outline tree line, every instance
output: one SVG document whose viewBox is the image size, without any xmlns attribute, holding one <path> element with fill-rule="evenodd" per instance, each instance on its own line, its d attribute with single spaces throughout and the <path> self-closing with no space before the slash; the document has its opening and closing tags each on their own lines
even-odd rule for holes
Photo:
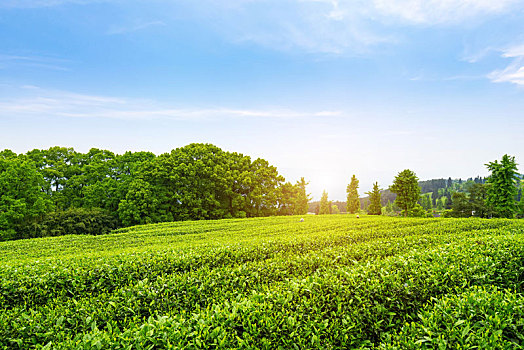
<svg viewBox="0 0 524 350">
<path fill-rule="evenodd" d="M 73 148 L 53 147 L 46 150 L 36 149 L 21 155 L 6 149 L 0 152 L 0 240 L 61 235 L 70 233 L 83 234 L 102 234 L 118 227 L 170 221 L 253 217 L 277 215 L 307 214 L 310 197 L 306 191 L 307 182 L 302 178 L 294 184 L 286 181 L 265 159 L 254 159 L 239 153 L 225 151 L 213 145 L 194 143 L 157 156 L 150 152 L 127 152 L 121 155 L 95 148 L 86 153 L 77 152 Z M 318 214 L 329 214 L 342 212 L 359 213 L 363 204 L 369 214 L 380 215 L 429 216 L 434 209 L 442 209 L 445 216 L 511 217 L 524 216 L 524 203 L 522 199 L 523 179 L 518 173 L 515 158 L 505 155 L 500 162 L 496 161 L 485 164 L 492 174 L 486 179 L 480 178 L 461 180 L 442 179 L 420 182 L 414 172 L 408 169 L 399 173 L 388 190 L 381 190 L 376 181 L 365 202 L 358 194 L 359 181 L 354 174 L 347 187 L 347 201 L 332 203 L 325 191 L 318 206 Z M 422 193 L 423 189 L 433 192 Z"/>
<path fill-rule="evenodd" d="M 239 153 L 225 151 L 211 144 L 194 143 L 157 156 L 150 152 L 129 152 L 119 155 L 107 150 L 93 148 L 87 153 L 76 152 L 73 148 L 54 147 L 44 150 L 36 149 L 24 154 L 17 154 L 9 150 L 0 151 L 0 240 L 57 235 L 69 233 L 104 233 L 113 228 L 141 224 L 183 220 L 238 218 L 277 215 L 306 214 L 310 198 L 306 191 L 307 182 L 302 178 L 294 184 L 285 181 L 276 168 L 263 159 L 255 159 Z"/>
<path fill-rule="evenodd" d="M 438 213 L 448 217 L 468 217 L 473 216 L 485 218 L 494 217 L 512 218 L 517 217 L 524 217 L 524 201 L 521 196 L 524 189 L 524 177 L 517 172 L 517 165 L 514 158 L 504 154 L 501 161 L 495 161 L 484 164 L 492 174 L 487 178 L 478 177 L 465 180 L 439 179 L 420 181 L 414 172 L 408 169 L 398 173 L 390 187 L 384 190 L 380 189 L 376 181 L 371 192 L 365 192 L 369 197 L 359 198 L 358 192 L 359 180 L 353 175 L 347 188 L 347 202 L 332 202 L 328 200 L 328 195 L 325 190 L 319 203 L 310 203 L 310 210 L 320 214 L 326 214 L 339 213 L 334 209 L 344 208 L 346 213 L 358 213 L 362 210 L 372 215 L 376 215 L 431 216 Z"/>
<path fill-rule="evenodd" d="M 468 217 L 472 216 L 485 217 L 502 217 L 507 218 L 520 217 L 524 217 L 524 201 L 522 198 L 522 194 L 524 187 L 524 177 L 517 172 L 517 165 L 514 158 L 504 154 L 500 162 L 496 160 L 485 165 L 491 173 L 484 183 L 476 183 L 472 182 L 466 183 L 462 190 L 456 191 L 452 194 L 452 207 L 446 216 L 459 217 Z"/>
</svg>

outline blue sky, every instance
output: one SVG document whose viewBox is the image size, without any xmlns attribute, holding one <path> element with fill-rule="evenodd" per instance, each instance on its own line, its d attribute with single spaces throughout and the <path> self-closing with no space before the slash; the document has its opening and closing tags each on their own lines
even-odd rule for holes
<svg viewBox="0 0 524 350">
<path fill-rule="evenodd" d="M 409 167 L 422 179 L 447 177 L 464 178 L 487 174 L 484 164 L 510 153 L 524 165 L 524 2 L 508 0 L 368 0 L 223 0 L 180 1 L 90 0 L 3 0 L 0 4 L 0 149 L 7 148 L 19 153 L 59 145 L 86 151 L 93 146 L 121 153 L 127 150 L 149 150 L 159 154 L 192 142 L 214 143 L 221 148 L 267 159 L 291 182 L 304 176 L 315 199 L 326 189 L 331 199 L 344 200 L 346 186 L 353 173 L 360 179 L 360 193 L 370 190 L 374 181 L 386 189 L 397 173 Z"/>
</svg>

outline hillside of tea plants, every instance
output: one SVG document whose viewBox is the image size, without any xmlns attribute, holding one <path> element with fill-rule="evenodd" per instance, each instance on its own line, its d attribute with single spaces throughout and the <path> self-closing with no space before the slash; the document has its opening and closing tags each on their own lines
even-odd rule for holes
<svg viewBox="0 0 524 350">
<path fill-rule="evenodd" d="M 297 216 L 209 221 L 179 222 L 131 227 L 103 236 L 67 236 L 5 242 L 0 242 L 0 349 L 153 349 L 174 348 L 203 349 L 217 348 L 306 349 L 378 348 L 383 349 L 428 348 L 490 348 L 519 349 L 524 342 L 524 300 L 521 296 L 524 282 L 524 221 L 500 219 L 414 219 L 341 215 L 306 216 L 303 223 Z"/>
</svg>

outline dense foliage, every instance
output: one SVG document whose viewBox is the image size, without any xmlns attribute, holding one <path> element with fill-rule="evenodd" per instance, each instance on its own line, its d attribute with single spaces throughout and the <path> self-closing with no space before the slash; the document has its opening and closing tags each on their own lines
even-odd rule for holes
<svg viewBox="0 0 524 350">
<path fill-rule="evenodd" d="M 72 208 L 64 210 L 48 212 L 42 219 L 29 225 L 25 225 L 19 228 L 17 234 L 19 238 L 27 238 L 57 236 L 72 234 L 83 235 L 87 234 L 94 235 L 107 234 L 118 226 L 117 220 L 109 213 L 98 208 Z"/>
<path fill-rule="evenodd" d="M 395 178 L 392 185 L 389 187 L 390 191 L 398 194 L 394 202 L 402 209 L 404 216 L 408 216 L 410 210 L 414 209 L 416 205 L 420 198 L 421 189 L 418 184 L 418 179 L 413 171 L 406 169 L 398 174 Z"/>
<path fill-rule="evenodd" d="M 473 183 L 466 187 L 464 192 L 454 192 L 452 196 L 452 202 L 451 211 L 447 212 L 447 216 L 454 217 L 466 217 L 475 216 L 484 218 L 491 217 L 492 211 L 488 206 L 486 199 L 487 199 L 487 185 L 478 183 Z"/>
<path fill-rule="evenodd" d="M 524 222 L 504 219 L 405 219 L 364 216 L 358 219 L 348 215 L 308 216 L 303 223 L 296 217 L 255 218 L 244 220 L 192 221 L 149 225 L 122 229 L 114 234 L 100 236 L 76 235 L 0 243 L 0 304 L 0 348 L 21 349 L 44 347 L 58 349 L 263 348 L 335 349 L 364 347 L 413 348 L 424 346 L 431 348 L 454 348 L 501 344 L 506 348 L 517 348 L 523 339 L 522 314 Z"/>
<path fill-rule="evenodd" d="M 47 150 L 33 150 L 24 155 L 18 155 L 8 150 L 0 151 L 0 240 L 28 237 L 38 237 L 76 232 L 102 232 L 98 228 L 70 229 L 50 222 L 70 209 L 91 209 L 109 215 L 118 226 L 185 220 L 255 217 L 260 216 L 306 214 L 309 197 L 306 191 L 307 182 L 303 178 L 294 185 L 285 181 L 276 168 L 263 159 L 253 159 L 238 153 L 224 151 L 212 144 L 190 144 L 159 156 L 146 152 L 128 152 L 122 155 L 94 148 L 84 154 L 71 148 L 53 147 Z M 81 215 L 68 215 L 67 221 L 77 218 L 77 228 L 88 224 Z M 99 214 L 92 224 L 106 221 Z M 83 211 L 70 211 L 77 214 Z M 114 228 L 112 223 L 107 229 Z"/>
<path fill-rule="evenodd" d="M 47 185 L 41 174 L 37 172 L 33 162 L 25 156 L 17 157 L 6 152 L 0 153 L 0 241 L 16 238 L 17 232 L 20 228 L 31 224 L 43 216 L 53 207 L 52 202 L 45 193 Z"/>
</svg>

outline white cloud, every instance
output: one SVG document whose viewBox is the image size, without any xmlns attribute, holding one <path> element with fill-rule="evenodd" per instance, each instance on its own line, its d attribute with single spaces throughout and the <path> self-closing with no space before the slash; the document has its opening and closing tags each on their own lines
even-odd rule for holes
<svg viewBox="0 0 524 350">
<path fill-rule="evenodd" d="M 498 70 L 491 72 L 488 76 L 489 79 L 494 82 L 507 82 L 519 85 L 524 85 L 524 59 L 518 59 L 503 70 Z"/>
<path fill-rule="evenodd" d="M 520 44 L 522 45 L 518 45 L 511 47 L 507 48 L 504 52 L 502 56 L 505 57 L 524 57 L 524 44 Z"/>
<path fill-rule="evenodd" d="M 376 10 L 383 15 L 401 19 L 414 24 L 430 24 L 455 23 L 481 16 L 501 13 L 510 9 L 512 5 L 518 2 L 518 0 L 418 0 L 372 0 Z"/>
<path fill-rule="evenodd" d="M 36 116 L 82 118 L 95 118 L 133 120 L 165 119 L 180 120 L 198 120 L 240 118 L 285 118 L 330 117 L 340 115 L 339 111 L 299 111 L 282 108 L 262 109 L 247 109 L 220 107 L 208 108 L 179 108 L 163 105 L 155 101 L 80 94 L 63 91 L 46 90 L 33 86 L 26 86 L 21 89 L 26 92 L 21 97 L 5 98 L 0 99 L 0 117 L 17 116 Z"/>
<path fill-rule="evenodd" d="M 496 70 L 490 73 L 488 77 L 491 81 L 499 83 L 502 82 L 507 82 L 519 85 L 524 85 L 524 44 L 520 44 L 502 50 L 502 57 L 507 58 L 511 58 L 512 62 L 504 69 L 500 70 Z"/>
</svg>

